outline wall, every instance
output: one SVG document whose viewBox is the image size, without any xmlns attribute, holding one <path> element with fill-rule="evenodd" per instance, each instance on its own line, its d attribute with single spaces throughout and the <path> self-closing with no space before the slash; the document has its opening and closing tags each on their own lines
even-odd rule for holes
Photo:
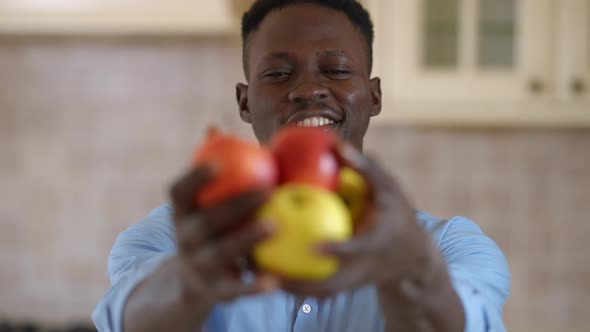
<svg viewBox="0 0 590 332">
<path fill-rule="evenodd" d="M 239 45 L 235 40 L 178 38 L 163 39 L 5 38 L 0 39 L 0 245 L 0 318 L 31 319 L 54 322 L 86 318 L 107 288 L 106 267 L 107 254 L 117 234 L 164 201 L 168 184 L 185 169 L 191 153 L 210 121 L 251 138 L 250 129 L 237 118 L 233 85 L 242 78 Z M 590 130 L 476 130 L 409 128 L 373 126 L 367 139 L 367 150 L 377 156 L 399 179 L 419 207 L 445 218 L 460 214 L 473 218 L 499 243 L 509 258 L 513 275 L 513 295 L 505 310 L 510 331 L 582 331 L 590 322 L 590 262 L 588 258 L 590 230 L 588 199 L 590 195 Z"/>
</svg>

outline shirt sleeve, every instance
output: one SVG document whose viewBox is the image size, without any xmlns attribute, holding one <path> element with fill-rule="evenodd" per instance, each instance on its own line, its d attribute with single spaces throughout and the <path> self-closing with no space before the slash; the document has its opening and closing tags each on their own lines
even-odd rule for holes
<svg viewBox="0 0 590 332">
<path fill-rule="evenodd" d="M 482 232 L 476 224 L 464 217 L 455 217 L 449 221 L 441 239 L 440 249 L 447 262 L 453 284 L 463 304 L 466 320 L 465 332 L 506 332 L 503 320 L 503 307 L 510 293 L 510 275 L 509 268 L 506 258 L 496 243 Z"/>
<path fill-rule="evenodd" d="M 123 310 L 128 296 L 141 281 L 159 267 L 161 263 L 174 254 L 176 250 L 174 230 L 171 218 L 170 207 L 164 206 L 155 210 L 142 221 L 132 226 L 118 236 L 109 256 L 108 267 L 108 275 L 110 279 L 111 287 L 96 307 L 92 315 L 92 319 L 99 332 L 123 332 Z"/>
</svg>

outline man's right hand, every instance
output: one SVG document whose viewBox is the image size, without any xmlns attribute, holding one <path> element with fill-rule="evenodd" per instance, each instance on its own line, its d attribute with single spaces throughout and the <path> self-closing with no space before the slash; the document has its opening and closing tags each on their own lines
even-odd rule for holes
<svg viewBox="0 0 590 332">
<path fill-rule="evenodd" d="M 256 191 L 240 194 L 214 206 L 206 207 L 197 206 L 195 197 L 215 178 L 216 172 L 214 167 L 204 166 L 192 170 L 177 181 L 170 190 L 173 207 L 178 251 L 173 258 L 163 263 L 158 269 L 139 284 L 129 296 L 124 312 L 124 331 L 198 331 L 205 323 L 215 304 L 231 300 L 240 296 L 274 290 L 279 284 L 272 276 L 258 275 L 252 283 L 244 283 L 235 269 L 237 262 L 247 256 L 257 243 L 267 238 L 274 232 L 268 224 L 252 222 L 256 212 L 271 193 L 260 191 Z"/>
<path fill-rule="evenodd" d="M 170 190 L 174 209 L 174 216 L 181 274 L 185 299 L 190 302 L 196 301 L 211 305 L 223 301 L 227 301 L 237 297 L 270 290 L 277 285 L 272 277 L 262 275 L 257 277 L 253 283 L 245 284 L 237 273 L 233 273 L 239 260 L 245 258 L 257 243 L 272 235 L 273 230 L 271 224 L 251 222 L 257 210 L 267 199 L 269 192 L 261 191 L 253 191 L 237 195 L 219 204 L 209 207 L 201 207 L 197 206 L 195 197 L 214 179 L 217 172 L 214 165 L 204 165 L 190 172 L 177 181 Z"/>
</svg>

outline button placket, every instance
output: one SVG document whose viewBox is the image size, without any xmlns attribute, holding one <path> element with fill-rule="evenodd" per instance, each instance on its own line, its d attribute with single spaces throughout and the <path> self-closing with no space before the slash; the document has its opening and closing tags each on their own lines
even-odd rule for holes
<svg viewBox="0 0 590 332">
<path fill-rule="evenodd" d="M 319 313 L 317 300 L 313 298 L 305 298 L 298 310 L 298 312 L 294 322 L 293 331 L 296 332 L 317 331 L 319 327 L 319 320 L 318 313 Z"/>
</svg>

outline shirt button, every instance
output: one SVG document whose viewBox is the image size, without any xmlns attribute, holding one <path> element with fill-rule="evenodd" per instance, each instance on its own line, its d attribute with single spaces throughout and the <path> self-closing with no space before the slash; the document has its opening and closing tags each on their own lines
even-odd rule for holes
<svg viewBox="0 0 590 332">
<path fill-rule="evenodd" d="M 310 313 L 312 309 L 310 305 L 308 304 L 304 304 L 302 307 L 302 311 L 306 314 L 309 314 Z"/>
</svg>

